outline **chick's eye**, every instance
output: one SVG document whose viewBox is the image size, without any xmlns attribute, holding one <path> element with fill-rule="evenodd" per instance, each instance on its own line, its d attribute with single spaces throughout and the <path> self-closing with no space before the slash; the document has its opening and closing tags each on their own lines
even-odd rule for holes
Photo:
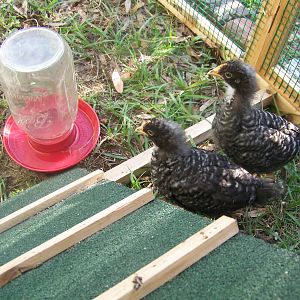
<svg viewBox="0 0 300 300">
<path fill-rule="evenodd" d="M 225 75 L 226 78 L 232 78 L 232 74 L 228 72 L 226 72 Z"/>
<path fill-rule="evenodd" d="M 152 130 L 148 130 L 147 132 L 149 136 L 153 136 L 154 134 Z"/>
</svg>

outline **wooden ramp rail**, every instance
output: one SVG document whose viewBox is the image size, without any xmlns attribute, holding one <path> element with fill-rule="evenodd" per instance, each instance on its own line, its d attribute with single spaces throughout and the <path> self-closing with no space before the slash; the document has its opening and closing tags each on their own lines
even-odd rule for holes
<svg viewBox="0 0 300 300">
<path fill-rule="evenodd" d="M 1 219 L 0 220 L 0 233 L 10 228 L 32 216 L 45 209 L 79 192 L 84 190 L 104 178 L 104 172 L 100 170 L 97 170 L 93 172 L 53 192 L 43 197 L 16 211 Z"/>
<path fill-rule="evenodd" d="M 19 276 L 24 272 L 34 268 L 41 264 L 52 257 L 60 253 L 79 242 L 111 224 L 146 204 L 154 199 L 153 194 L 151 189 L 145 188 L 112 205 L 106 209 L 85 220 L 47 241 L 10 261 L 0 267 L 0 288 L 10 281 Z"/>
<path fill-rule="evenodd" d="M 140 299 L 170 280 L 197 261 L 238 233 L 239 229 L 236 220 L 225 216 L 221 217 L 186 240 L 136 272 L 125 279 L 113 287 L 103 293 L 94 299 L 101 300 L 122 300 L 129 300 Z"/>
</svg>

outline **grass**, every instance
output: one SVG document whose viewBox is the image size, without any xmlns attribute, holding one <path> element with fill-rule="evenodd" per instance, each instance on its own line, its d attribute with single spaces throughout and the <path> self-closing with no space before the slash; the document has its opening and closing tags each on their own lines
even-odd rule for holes
<svg viewBox="0 0 300 300">
<path fill-rule="evenodd" d="M 0 202 L 2 202 L 6 200 L 7 198 L 6 191 L 6 187 L 5 182 L 3 178 L 0 178 Z"/>
<path fill-rule="evenodd" d="M 2 42 L 13 30 L 29 26 L 47 26 L 59 32 L 73 49 L 79 95 L 93 106 L 99 116 L 101 124 L 101 138 L 95 149 L 80 165 L 91 171 L 99 168 L 107 170 L 150 147 L 149 139 L 136 135 L 135 129 L 144 114 L 159 116 L 171 119 L 187 127 L 205 118 L 214 112 L 214 104 L 211 100 L 223 96 L 214 80 L 208 78 L 206 74 L 218 61 L 214 49 L 209 49 L 199 38 L 195 36 L 173 16 L 168 14 L 156 1 L 132 1 L 131 11 L 128 15 L 125 11 L 124 1 L 109 0 L 95 1 L 27 1 L 27 7 L 15 7 L 10 1 L 0 4 L 0 38 Z M 241 229 L 248 233 L 276 243 L 281 247 L 299 251 L 299 202 L 300 194 L 299 187 L 298 162 L 292 162 L 285 170 L 284 176 L 289 186 L 288 192 L 283 204 L 279 203 L 259 210 L 252 208 L 240 211 L 238 217 Z M 48 176 L 24 170 L 10 160 L 1 147 L 0 162 L 0 169 L 2 176 L 0 182 L 0 191 L 1 201 L 44 179 Z M 111 74 L 116 68 L 124 81 L 124 90 L 121 94 L 116 91 L 111 80 Z M 149 176 L 136 177 L 132 173 L 130 187 L 138 189 L 151 183 Z M 1 118 L 0 125 L 2 129 L 9 112 L 3 98 L 0 103 Z"/>
<path fill-rule="evenodd" d="M 102 140 L 93 153 L 82 165 L 89 169 L 102 168 L 106 170 L 114 166 L 147 148 L 149 141 L 140 138 L 134 131 L 135 126 L 141 120 L 138 116 L 142 113 L 165 116 L 180 121 L 186 127 L 203 118 L 201 114 L 195 113 L 200 106 L 212 97 L 211 90 L 213 83 L 209 81 L 205 75 L 211 66 L 211 62 L 216 60 L 211 54 L 211 50 L 205 47 L 202 41 L 192 36 L 187 29 L 179 24 L 175 18 L 169 16 L 159 7 L 155 1 L 150 1 L 145 5 L 129 16 L 125 12 L 124 5 L 117 1 L 83 1 L 79 4 L 65 6 L 59 1 L 28 1 L 27 16 L 21 15 L 15 9 L 12 4 L 1 4 L 1 18 L 3 24 L 11 24 L 1 28 L 1 41 L 11 32 L 17 28 L 37 25 L 50 27 L 60 33 L 67 41 L 73 50 L 79 94 L 95 108 L 101 121 Z M 125 88 L 122 94 L 116 93 L 111 80 L 111 73 L 116 68 L 121 74 L 129 74 L 130 79 L 124 80 Z M 137 1 L 132 1 L 133 10 Z M 207 109 L 205 115 L 211 114 Z M 194 59 L 198 55 L 200 59 Z"/>
<path fill-rule="evenodd" d="M 262 4 L 262 0 L 241 0 L 241 4 L 242 3 L 248 8 L 257 10 Z"/>
<path fill-rule="evenodd" d="M 276 244 L 280 247 L 292 250 L 300 254 L 300 184 L 299 162 L 294 161 L 285 166 L 285 174 L 282 176 L 287 186 L 287 193 L 283 202 L 275 203 L 264 208 L 256 210 L 246 210 L 246 213 L 241 215 L 239 223 L 246 232 L 255 236 Z"/>
</svg>

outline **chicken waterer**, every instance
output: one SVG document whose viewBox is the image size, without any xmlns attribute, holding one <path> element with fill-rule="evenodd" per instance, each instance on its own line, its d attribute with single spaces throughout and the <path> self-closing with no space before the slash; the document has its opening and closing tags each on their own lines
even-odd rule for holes
<svg viewBox="0 0 300 300">
<path fill-rule="evenodd" d="M 46 172 L 52 172 L 65 169 L 76 164 L 90 153 L 96 144 L 100 133 L 99 120 L 95 112 L 87 103 L 80 99 L 78 100 L 72 53 L 70 48 L 61 36 L 55 32 L 46 28 L 34 27 L 15 32 L 4 41 L 0 49 L 0 82 L 9 106 L 11 114 L 5 124 L 3 135 L 3 143 L 7 152 L 14 161 L 26 168 L 37 171 Z"/>
</svg>

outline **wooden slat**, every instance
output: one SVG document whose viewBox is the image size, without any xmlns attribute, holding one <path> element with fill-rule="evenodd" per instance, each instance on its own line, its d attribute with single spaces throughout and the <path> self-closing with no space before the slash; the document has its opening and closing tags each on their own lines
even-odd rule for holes
<svg viewBox="0 0 300 300">
<path fill-rule="evenodd" d="M 109 180 L 115 181 L 124 184 L 130 182 L 130 176 L 132 173 L 136 175 L 142 174 L 149 166 L 153 149 L 154 148 L 150 148 L 136 156 L 105 172 L 105 178 Z M 194 140 L 195 143 L 198 144 L 204 141 L 211 136 L 211 124 L 215 115 L 212 115 L 205 120 L 201 121 L 190 127 L 186 129 L 187 136 Z M 261 90 L 256 93 L 256 98 L 253 104 L 257 105 L 258 103 L 262 103 L 263 106 L 267 106 L 273 99 L 274 94 L 270 91 Z"/>
<path fill-rule="evenodd" d="M 298 86 L 293 87 L 287 75 L 278 68 L 278 60 L 287 41 L 291 31 L 292 24 L 295 23 L 297 16 L 295 12 L 300 9 L 300 4 L 299 0 L 272 0 L 263 2 L 261 15 L 258 19 L 257 27 L 253 42 L 248 51 L 245 60 L 253 65 L 263 78 L 268 82 L 272 89 L 277 92 L 276 99 L 278 106 L 283 113 L 290 115 L 290 119 L 295 123 L 299 123 L 300 117 L 300 112 L 299 103 L 295 102 L 299 93 L 297 90 Z"/>
<path fill-rule="evenodd" d="M 277 93 L 271 90 L 267 89 L 265 90 L 261 90 L 257 91 L 254 99 L 252 103 L 253 106 L 259 107 L 262 109 L 265 107 L 269 106 L 273 101 L 276 94 Z M 266 84 L 265 81 L 264 84 Z"/>
<path fill-rule="evenodd" d="M 261 30 L 258 42 L 256 48 L 251 50 L 258 56 L 251 61 L 255 62 L 255 66 L 259 71 L 264 63 L 265 59 L 271 52 L 273 64 L 269 67 L 274 67 L 278 62 L 278 58 L 281 51 L 287 39 L 290 32 L 291 27 L 296 18 L 287 7 L 295 7 L 295 10 L 300 7 L 299 0 L 269 0 L 264 13 L 261 23 L 257 24 L 259 25 Z M 280 38 L 274 38 L 280 34 Z"/>
<path fill-rule="evenodd" d="M 272 0 L 272 3 L 264 1 L 262 5 L 263 10 L 260 11 L 260 15 L 257 19 L 256 26 L 256 31 L 253 37 L 255 41 L 250 47 L 247 52 L 245 60 L 259 71 L 267 54 L 269 48 L 274 36 L 274 32 L 275 32 L 277 28 L 273 26 L 275 18 L 278 16 L 278 11 L 281 5 L 280 2 L 283 2 L 280 0 Z"/>
<path fill-rule="evenodd" d="M 137 175 L 138 174 L 142 173 L 144 168 L 148 167 L 147 166 L 150 162 L 151 157 L 153 148 L 150 148 L 145 151 L 144 151 L 137 155 L 127 160 L 113 168 L 105 172 L 105 178 L 109 180 L 115 181 L 121 183 L 126 183 L 130 181 L 130 174 L 133 173 Z"/>
<path fill-rule="evenodd" d="M 68 230 L 60 234 L 7 263 L 0 267 L 0 287 L 4 286 L 8 282 L 19 276 L 24 272 L 34 268 L 41 264 L 50 258 L 58 254 L 109 225 L 144 205 L 153 200 L 153 194 L 151 189 L 145 188 L 116 203 L 113 205 L 89 218 L 74 226 Z"/>
<path fill-rule="evenodd" d="M 272 90 L 272 89 L 269 83 L 264 79 L 257 73 L 256 72 L 256 77 L 257 83 L 259 87 L 259 89 L 263 91 L 264 93 L 267 90 Z"/>
<path fill-rule="evenodd" d="M 0 220 L 0 233 L 10 228 L 32 216 L 45 209 L 69 197 L 74 194 L 84 190 L 90 186 L 101 180 L 104 176 L 104 172 L 100 170 L 97 170 L 61 188 L 56 191 L 49 194 L 12 213 L 5 217 Z"/>
<path fill-rule="evenodd" d="M 221 217 L 186 240 L 133 274 L 128 277 L 116 285 L 94 299 L 100 300 L 135 299 L 140 299 L 173 278 L 178 274 L 184 270 L 232 237 L 239 232 L 236 220 L 225 216 Z"/>
<path fill-rule="evenodd" d="M 280 92 L 279 91 L 276 95 L 275 100 L 277 107 L 282 114 L 284 114 L 288 115 L 288 120 L 294 123 L 295 124 L 300 124 L 300 107 L 295 103 L 289 99 L 288 100 L 282 96 Z"/>
</svg>

